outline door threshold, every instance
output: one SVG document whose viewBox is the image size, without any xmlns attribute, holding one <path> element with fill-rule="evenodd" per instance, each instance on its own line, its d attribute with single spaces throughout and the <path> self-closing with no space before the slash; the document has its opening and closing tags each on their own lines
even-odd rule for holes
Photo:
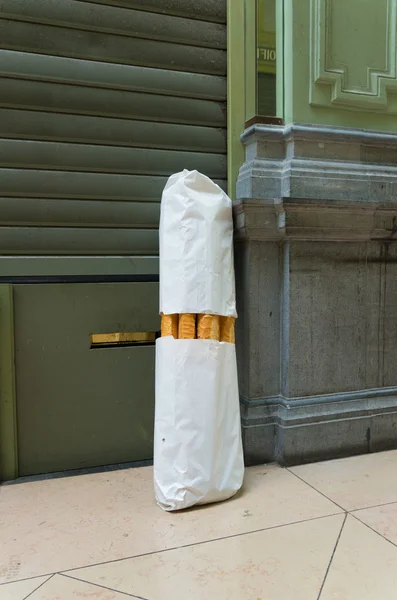
<svg viewBox="0 0 397 600">
<path fill-rule="evenodd" d="M 44 474 L 40 474 L 21 477 L 14 480 L 4 482 L 0 484 L 2 486 L 47 480 L 84 475 L 101 473 L 150 466 L 154 465 L 152 459 L 147 460 L 137 461 L 127 463 L 123 463 L 108 465 L 94 467 L 69 470 Z"/>
</svg>

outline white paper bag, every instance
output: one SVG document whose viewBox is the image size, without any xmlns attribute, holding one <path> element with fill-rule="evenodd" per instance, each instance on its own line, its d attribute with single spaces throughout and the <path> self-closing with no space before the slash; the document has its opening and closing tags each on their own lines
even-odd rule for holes
<svg viewBox="0 0 397 600">
<path fill-rule="evenodd" d="M 165 314 L 188 313 L 205 313 L 236 317 L 235 286 L 233 256 L 233 236 L 232 203 L 224 191 L 207 177 L 196 171 L 185 170 L 170 177 L 164 189 L 161 203 L 160 234 L 160 312 Z"/>
<path fill-rule="evenodd" d="M 154 467 L 154 479 L 156 500 L 163 509 L 168 511 L 184 509 L 194 505 L 224 500 L 234 495 L 242 485 L 244 471 L 235 349 L 234 344 L 209 340 L 176 340 L 172 337 L 162 337 L 156 341 L 156 389 Z"/>
<path fill-rule="evenodd" d="M 156 341 L 156 401 L 154 447 L 154 483 L 157 502 L 165 510 L 180 510 L 194 505 L 224 500 L 234 495 L 241 487 L 244 473 L 235 349 L 234 344 L 212 340 L 163 337 Z M 160 232 L 160 311 L 165 314 L 204 313 L 236 317 L 234 268 L 233 263 L 233 229 L 231 201 L 225 193 L 207 177 L 197 172 L 185 170 L 170 177 L 164 189 L 161 205 Z"/>
</svg>

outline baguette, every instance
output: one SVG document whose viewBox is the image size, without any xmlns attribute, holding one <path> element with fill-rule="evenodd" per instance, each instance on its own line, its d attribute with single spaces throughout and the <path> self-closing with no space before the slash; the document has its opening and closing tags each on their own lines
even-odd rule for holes
<svg viewBox="0 0 397 600">
<path fill-rule="evenodd" d="M 235 317 L 226 317 L 222 316 L 220 320 L 220 341 L 235 344 Z"/>
<path fill-rule="evenodd" d="M 161 337 L 171 336 L 178 340 L 178 314 L 169 314 L 167 315 L 161 314 Z"/>
<path fill-rule="evenodd" d="M 196 335 L 196 314 L 189 313 L 179 314 L 178 337 L 180 339 L 195 339 Z"/>
<path fill-rule="evenodd" d="M 204 314 L 199 314 L 197 318 L 197 339 L 203 339 L 220 340 L 220 318 L 218 315 Z"/>
</svg>

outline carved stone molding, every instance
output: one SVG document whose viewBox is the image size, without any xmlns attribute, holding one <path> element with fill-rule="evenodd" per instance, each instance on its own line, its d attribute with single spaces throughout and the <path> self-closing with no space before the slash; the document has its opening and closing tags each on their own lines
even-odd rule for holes
<svg viewBox="0 0 397 600">
<path fill-rule="evenodd" d="M 246 146 L 246 161 L 241 168 L 237 184 L 237 199 L 234 205 L 236 239 L 242 239 L 275 241 L 284 239 L 350 241 L 386 240 L 391 241 L 397 240 L 397 135 L 336 128 L 295 125 L 285 127 L 254 125 L 241 136 Z"/>
<path fill-rule="evenodd" d="M 310 105 L 337 106 L 347 109 L 393 113 L 397 113 L 397 97 L 392 95 L 397 93 L 396 42 L 397 16 L 397 0 L 380 0 L 364 3 L 360 0 L 311 0 L 311 49 Z"/>
<path fill-rule="evenodd" d="M 393 449 L 397 448 L 397 440 L 394 433 L 397 422 L 397 399 L 396 388 L 385 388 L 351 393 L 343 393 L 289 400 L 282 397 L 251 400 L 241 399 L 242 428 L 246 465 L 275 461 L 285 466 L 352 455 Z M 339 441 L 335 445 L 335 437 Z"/>
</svg>

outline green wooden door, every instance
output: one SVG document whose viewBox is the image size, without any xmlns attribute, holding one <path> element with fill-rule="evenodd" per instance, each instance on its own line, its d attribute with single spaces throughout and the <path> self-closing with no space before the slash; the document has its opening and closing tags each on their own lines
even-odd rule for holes
<svg viewBox="0 0 397 600">
<path fill-rule="evenodd" d="M 157 298 L 158 284 L 154 283 L 14 285 L 15 351 L 19 476 L 149 459 L 152 457 L 154 396 L 154 345 L 91 347 L 90 334 L 124 332 L 157 332 L 159 327 L 158 304 Z"/>
</svg>

